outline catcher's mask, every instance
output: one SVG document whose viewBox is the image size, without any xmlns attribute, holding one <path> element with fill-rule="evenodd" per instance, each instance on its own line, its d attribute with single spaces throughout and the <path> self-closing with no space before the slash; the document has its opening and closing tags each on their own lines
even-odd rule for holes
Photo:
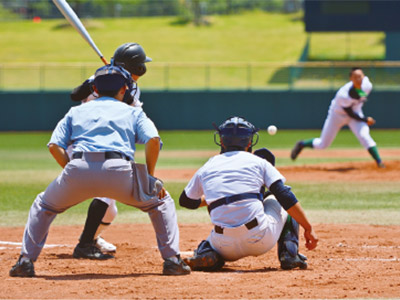
<svg viewBox="0 0 400 300">
<path fill-rule="evenodd" d="M 253 146 L 257 144 L 259 136 L 257 132 L 259 129 L 249 122 L 243 118 L 239 117 L 230 117 L 223 123 L 218 127 L 214 124 L 213 124 L 217 131 L 214 134 L 214 142 L 219 146 L 221 146 L 221 153 L 225 152 L 234 151 L 243 151 L 246 147 L 250 145 L 249 149 L 247 151 L 251 152 Z M 220 143 L 217 141 L 216 137 L 217 133 L 220 137 Z M 253 140 L 254 135 L 256 135 L 256 141 Z"/>
<path fill-rule="evenodd" d="M 139 76 L 145 75 L 147 69 L 145 63 L 153 61 L 150 57 L 147 57 L 144 50 L 142 46 L 136 43 L 125 43 L 117 48 L 113 56 L 114 63 L 125 68 L 132 74 Z"/>
<path fill-rule="evenodd" d="M 115 66 L 111 60 L 111 63 L 96 70 L 94 80 L 94 84 L 98 90 L 100 94 L 108 94 L 113 91 L 118 92 L 119 89 L 125 85 L 126 85 L 130 92 L 133 88 L 133 80 L 130 73 L 126 70 L 120 66 Z"/>
</svg>

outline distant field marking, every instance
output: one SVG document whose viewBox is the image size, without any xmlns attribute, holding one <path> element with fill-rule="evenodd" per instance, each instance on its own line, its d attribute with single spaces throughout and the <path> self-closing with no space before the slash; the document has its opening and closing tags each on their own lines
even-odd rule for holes
<svg viewBox="0 0 400 300">
<path fill-rule="evenodd" d="M 378 258 L 366 257 L 362 257 L 360 258 L 328 258 L 328 261 L 371 261 L 388 262 L 400 262 L 400 258 Z"/>
<path fill-rule="evenodd" d="M 337 247 L 355 248 L 373 249 L 377 248 L 386 249 L 400 249 L 400 246 L 387 246 L 375 245 L 371 245 L 353 246 L 341 243 L 340 243 L 336 245 L 338 246 Z"/>
<path fill-rule="evenodd" d="M 17 249 L 21 248 L 22 244 L 23 243 L 18 242 L 2 241 L 0 241 L 0 245 L 4 245 L 15 246 L 17 247 L 0 247 L 0 249 Z M 48 248 L 65 247 L 73 247 L 73 245 L 59 244 L 45 244 L 44 248 Z"/>
</svg>

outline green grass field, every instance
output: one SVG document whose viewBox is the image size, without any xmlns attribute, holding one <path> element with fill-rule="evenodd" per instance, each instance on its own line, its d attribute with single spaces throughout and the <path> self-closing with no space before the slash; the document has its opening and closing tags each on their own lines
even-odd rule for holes
<svg viewBox="0 0 400 300">
<path fill-rule="evenodd" d="M 301 13 L 291 14 L 283 14 L 255 11 L 241 14 L 210 16 L 211 26 L 175 25 L 176 17 L 159 17 L 83 20 L 93 39 L 106 57 L 111 57 L 117 46 L 128 41 L 135 41 L 145 46 L 146 51 L 158 62 L 237 62 L 296 61 L 300 56 L 307 38 Z M 52 62 L 99 62 L 93 51 L 72 27 L 66 26 L 67 22 L 61 18 L 57 20 L 44 20 L 40 23 L 34 23 L 29 20 L 0 22 L 0 33 L 3 41 L 0 53 L 3 62 L 21 62 L 25 63 Z M 384 52 L 383 33 L 361 33 L 341 34 L 333 33 L 331 34 L 314 34 L 311 38 L 312 56 L 321 56 L 334 58 L 345 57 L 346 49 L 345 39 L 350 39 L 352 59 L 357 58 L 357 53 L 362 58 L 381 59 Z"/>
<path fill-rule="evenodd" d="M 140 80 L 141 88 L 224 88 L 229 87 L 246 88 L 250 76 L 252 88 L 264 88 L 268 86 L 275 88 L 286 88 L 289 81 L 289 70 L 285 64 L 298 61 L 302 55 L 308 35 L 305 31 L 301 13 L 291 14 L 282 14 L 256 11 L 233 15 L 221 15 L 209 17 L 212 26 L 175 25 L 176 17 L 160 17 L 83 20 L 90 34 L 108 61 L 118 46 L 126 42 L 138 42 L 143 45 L 148 55 L 153 58 L 153 63 L 149 64 L 149 72 Z M 9 89 L 53 89 L 72 88 L 91 75 L 101 63 L 97 56 L 77 32 L 62 19 L 56 20 L 44 20 L 40 23 L 34 23 L 29 20 L 0 22 L 0 35 L 3 41 L 0 48 L 4 71 L 8 76 L 0 76 L 0 88 Z M 385 54 L 384 33 L 367 32 L 367 33 L 347 33 L 312 34 L 310 38 L 310 60 L 382 60 Z M 332 71 L 323 69 L 317 77 L 298 79 L 297 86 L 330 87 Z M 251 76 L 247 74 L 250 62 L 255 65 L 251 70 Z M 327 83 L 320 80 L 322 72 Z M 65 65 L 51 65 L 51 63 L 61 63 Z M 90 62 L 90 66 L 81 65 Z"/>
<path fill-rule="evenodd" d="M 61 169 L 48 152 L 46 145 L 50 137 L 50 132 L 30 133 L 0 133 L 0 226 L 20 226 L 24 225 L 30 205 L 38 193 L 44 190 L 47 186 L 59 173 Z M 396 182 L 381 182 L 374 185 L 358 182 L 331 183 L 325 182 L 297 182 L 289 183 L 314 222 L 322 222 L 371 223 L 382 224 L 400 224 L 400 203 L 397 198 L 400 193 L 400 185 Z M 213 143 L 213 131 L 161 131 L 165 152 L 179 150 L 205 150 L 218 151 L 217 146 Z M 319 134 L 319 130 L 280 130 L 276 136 L 269 136 L 265 132 L 261 132 L 259 147 L 267 147 L 273 151 L 280 149 L 290 149 L 300 136 L 304 138 L 314 137 Z M 158 168 L 198 168 L 209 158 L 205 157 L 177 157 L 161 154 Z M 56 224 L 83 224 L 89 200 L 74 207 L 57 217 Z M 377 142 L 380 149 L 398 147 L 398 142 L 400 138 L 400 130 L 372 130 L 372 135 Z M 148 222 L 148 218 L 145 214 L 127 206 L 118 204 L 120 213 L 115 222 Z M 360 148 L 358 142 L 351 132 L 343 129 L 339 134 L 331 148 Z M 200 210 L 195 212 L 180 208 L 177 204 L 178 214 L 180 222 L 207 221 L 208 217 L 205 210 Z M 165 181 L 165 185 L 176 201 L 185 186 L 186 182 Z M 277 166 L 290 166 L 298 163 L 285 158 L 277 158 Z M 325 162 L 320 159 L 303 158 L 300 164 L 311 164 Z M 139 147 L 136 161 L 143 162 L 143 147 Z M 324 161 L 350 161 L 354 159 L 344 157 L 339 159 L 330 159 Z M 394 156 L 387 159 L 399 159 Z M 358 160 L 366 160 L 370 158 L 362 158 Z"/>
</svg>

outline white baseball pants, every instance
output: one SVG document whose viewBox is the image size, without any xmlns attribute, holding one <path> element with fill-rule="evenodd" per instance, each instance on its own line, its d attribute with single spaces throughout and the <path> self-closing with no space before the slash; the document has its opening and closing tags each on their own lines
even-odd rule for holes
<svg viewBox="0 0 400 300">
<path fill-rule="evenodd" d="M 325 121 L 320 137 L 313 140 L 313 149 L 324 149 L 330 146 L 341 128 L 347 124 L 351 130 L 355 135 L 361 144 L 365 149 L 369 149 L 369 148 L 377 145 L 370 135 L 370 131 L 369 127 L 365 122 L 356 120 L 348 116 L 335 113 L 329 113 L 327 118 Z"/>
<path fill-rule="evenodd" d="M 238 227 L 223 229 L 223 234 L 217 233 L 213 230 L 208 238 L 214 250 L 215 250 L 227 261 L 234 261 L 247 256 L 258 256 L 267 252 L 273 248 L 277 242 L 280 236 L 287 219 L 288 214 L 274 197 L 273 195 L 264 200 L 264 214 L 257 216 L 258 226 L 248 230 L 246 226 L 242 225 Z"/>
</svg>

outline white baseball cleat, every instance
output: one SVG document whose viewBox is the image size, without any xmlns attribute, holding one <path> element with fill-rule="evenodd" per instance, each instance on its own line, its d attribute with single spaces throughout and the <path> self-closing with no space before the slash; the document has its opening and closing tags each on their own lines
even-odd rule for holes
<svg viewBox="0 0 400 300">
<path fill-rule="evenodd" d="M 100 236 L 95 240 L 96 243 L 96 247 L 100 249 L 100 251 L 105 252 L 116 252 L 117 247 L 114 245 L 106 241 L 101 237 Z"/>
</svg>

